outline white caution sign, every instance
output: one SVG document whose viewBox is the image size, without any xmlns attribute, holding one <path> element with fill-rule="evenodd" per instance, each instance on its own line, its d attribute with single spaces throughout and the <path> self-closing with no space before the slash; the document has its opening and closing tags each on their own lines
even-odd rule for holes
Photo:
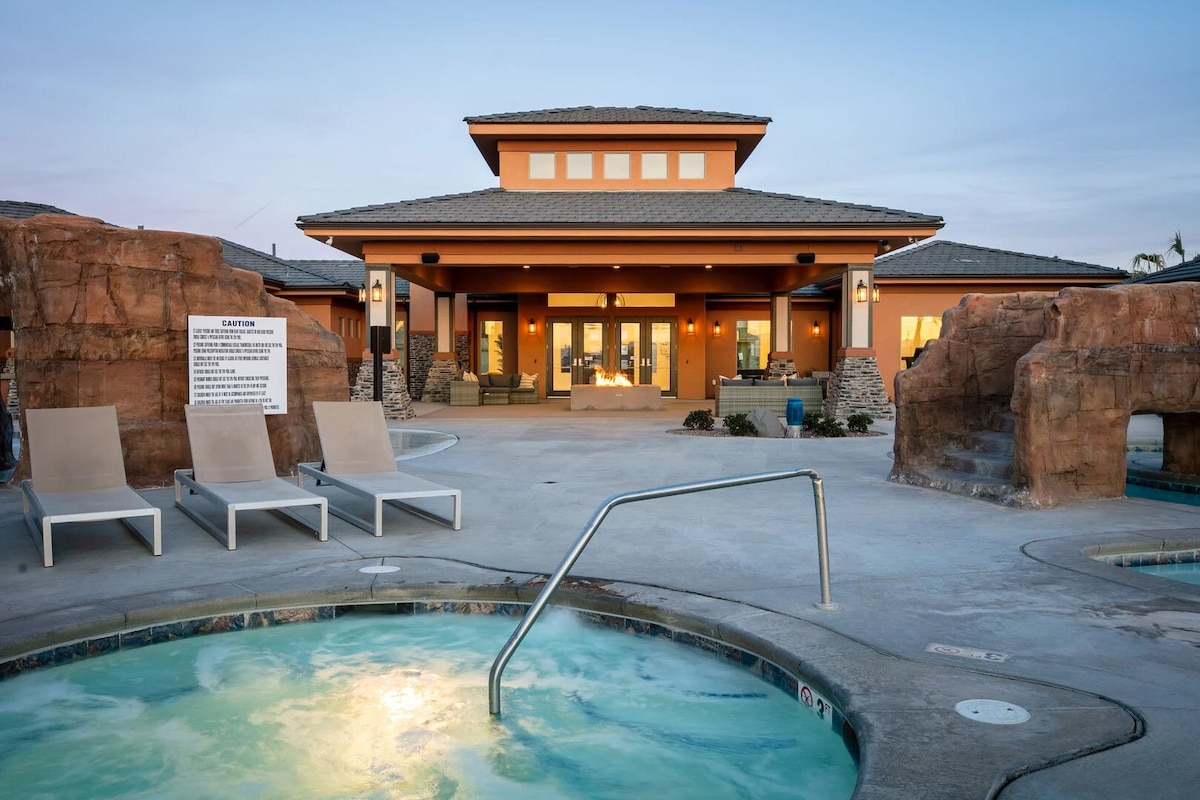
<svg viewBox="0 0 1200 800">
<path fill-rule="evenodd" d="M 798 689 L 798 698 L 801 704 L 815 713 L 819 718 L 828 722 L 832 725 L 834 724 L 834 706 L 824 697 L 810 686 L 804 683 L 800 683 Z"/>
<path fill-rule="evenodd" d="M 267 317 L 232 317 L 188 315 L 189 374 L 189 403 L 196 405 L 262 404 L 266 414 L 287 414 L 287 336 L 286 319 Z"/>
</svg>

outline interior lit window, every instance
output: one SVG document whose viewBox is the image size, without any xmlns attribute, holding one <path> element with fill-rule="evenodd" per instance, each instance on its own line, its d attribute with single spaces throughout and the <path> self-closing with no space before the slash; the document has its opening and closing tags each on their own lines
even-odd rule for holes
<svg viewBox="0 0 1200 800">
<path fill-rule="evenodd" d="M 703 179 L 705 176 L 705 153 L 701 152 L 681 152 L 679 155 L 679 175 L 680 179 Z"/>
<path fill-rule="evenodd" d="M 919 352 L 929 340 L 939 338 L 942 320 L 940 316 L 901 316 L 900 351 L 903 369 L 911 366 Z"/>
<path fill-rule="evenodd" d="M 567 153 L 566 176 L 569 179 L 591 179 L 593 176 L 593 154 L 590 152 L 582 153 Z"/>
<path fill-rule="evenodd" d="M 641 155 L 641 177 L 644 179 L 666 180 L 667 176 L 667 154 L 664 152 L 648 152 Z"/>
<path fill-rule="evenodd" d="M 398 316 L 395 323 L 394 357 L 400 365 L 406 365 L 406 347 L 407 341 L 405 320 Z"/>
<path fill-rule="evenodd" d="M 529 173 L 530 179 L 543 180 L 555 179 L 555 154 L 543 152 L 531 152 L 529 155 Z"/>
<path fill-rule="evenodd" d="M 630 153 L 604 153 L 604 178 L 614 180 L 624 180 L 630 178 Z"/>
<path fill-rule="evenodd" d="M 504 372 L 504 363 L 503 352 L 504 348 L 503 321 L 480 321 L 478 370 L 480 374 Z"/>
<path fill-rule="evenodd" d="M 770 348 L 770 322 L 762 320 L 738 320 L 736 324 L 736 368 L 739 374 L 758 371 L 765 372 L 768 366 L 768 359 Z"/>
<path fill-rule="evenodd" d="M 621 293 L 621 298 L 624 306 L 629 308 L 640 307 L 673 307 L 675 303 L 675 297 L 673 293 Z"/>
</svg>

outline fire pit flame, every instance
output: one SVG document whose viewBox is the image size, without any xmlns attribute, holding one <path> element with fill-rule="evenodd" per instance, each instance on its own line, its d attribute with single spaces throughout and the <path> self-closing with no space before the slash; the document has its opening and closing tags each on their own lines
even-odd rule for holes
<svg viewBox="0 0 1200 800">
<path fill-rule="evenodd" d="M 594 385 L 604 387 L 631 387 L 633 385 L 625 375 L 619 372 L 607 372 L 601 367 L 597 366 L 594 371 L 595 375 Z"/>
</svg>

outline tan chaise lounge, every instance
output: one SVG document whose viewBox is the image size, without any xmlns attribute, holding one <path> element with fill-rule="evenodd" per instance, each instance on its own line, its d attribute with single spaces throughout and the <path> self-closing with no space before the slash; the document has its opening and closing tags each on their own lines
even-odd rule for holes
<svg viewBox="0 0 1200 800">
<path fill-rule="evenodd" d="M 30 409 L 25 411 L 26 433 L 32 477 L 21 482 L 24 519 L 47 567 L 53 566 L 52 526 L 57 523 L 119 520 L 145 543 L 154 556 L 161 555 L 161 512 L 127 485 L 115 406 L 76 408 Z M 133 524 L 132 518 L 150 517 L 152 531 L 148 534 Z"/>
<path fill-rule="evenodd" d="M 236 549 L 236 513 L 247 510 L 268 510 L 293 520 L 316 534 L 319 541 L 327 541 L 327 499 L 277 477 L 268 436 L 262 404 L 217 406 L 184 406 L 193 464 L 192 469 L 179 469 L 174 472 L 175 505 L 230 550 Z M 226 516 L 224 531 L 182 501 L 185 488 L 191 494 L 197 494 L 214 504 Z M 315 525 L 291 509 L 305 506 L 316 506 L 319 520 Z"/>
<path fill-rule="evenodd" d="M 312 403 L 322 448 L 323 463 L 300 463 L 296 469 L 302 485 L 304 476 L 312 477 L 319 485 L 326 483 L 347 492 L 373 501 L 373 523 L 331 504 L 329 512 L 379 537 L 383 535 L 383 507 L 385 503 L 458 530 L 461 526 L 461 491 L 398 470 L 381 404 L 377 402 L 317 402 Z M 450 498 L 453 513 L 446 518 L 403 501 L 438 497 Z"/>
</svg>

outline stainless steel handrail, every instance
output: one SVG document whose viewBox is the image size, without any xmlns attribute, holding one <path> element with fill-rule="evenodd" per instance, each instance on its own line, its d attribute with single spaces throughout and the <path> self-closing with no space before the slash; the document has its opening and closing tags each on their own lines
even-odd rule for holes
<svg viewBox="0 0 1200 800">
<path fill-rule="evenodd" d="M 809 477 L 812 483 L 816 516 L 819 569 L 821 589 L 821 601 L 814 605 L 821 610 L 831 611 L 839 608 L 831 599 L 825 508 L 822 479 L 814 470 L 802 468 L 784 470 L 702 481 L 630 492 L 612 496 L 598 508 L 568 553 L 537 596 L 520 623 L 495 659 L 489 674 L 489 708 L 491 716 L 501 715 L 500 684 L 504 668 L 557 590 L 568 572 L 578 559 L 609 512 L 617 506 L 633 502 L 717 489 L 798 477 Z"/>
</svg>

